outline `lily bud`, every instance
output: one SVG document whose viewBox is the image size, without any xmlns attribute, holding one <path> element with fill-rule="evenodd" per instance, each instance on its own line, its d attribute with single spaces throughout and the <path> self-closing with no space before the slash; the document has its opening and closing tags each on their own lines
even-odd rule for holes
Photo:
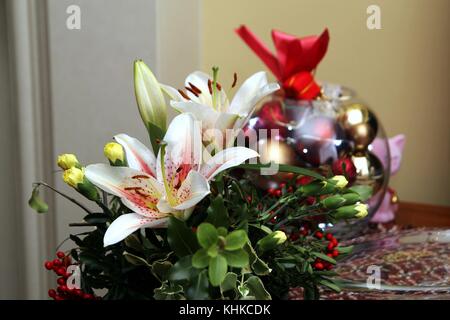
<svg viewBox="0 0 450 320">
<path fill-rule="evenodd" d="M 258 249 L 262 252 L 271 250 L 275 248 L 277 246 L 282 244 L 287 240 L 287 236 L 286 235 L 283 231 L 276 231 L 266 236 L 258 241 L 257 244 Z"/>
<path fill-rule="evenodd" d="M 64 171 L 63 175 L 63 179 L 65 183 L 66 183 L 77 190 L 78 185 L 83 183 L 84 179 L 84 170 L 76 167 L 72 167 Z"/>
<path fill-rule="evenodd" d="M 65 170 L 63 174 L 63 178 L 64 182 L 71 186 L 83 195 L 90 200 L 94 201 L 98 201 L 100 197 L 98 191 L 94 185 L 90 181 L 85 178 L 84 168 L 71 167 L 71 169 Z"/>
<path fill-rule="evenodd" d="M 347 179 L 342 175 L 336 175 L 329 180 L 330 182 L 335 184 L 337 188 L 343 189 L 348 183 Z"/>
<path fill-rule="evenodd" d="M 340 208 L 336 209 L 334 216 L 337 219 L 343 219 L 360 218 L 364 218 L 368 213 L 368 208 L 366 204 L 363 204 L 359 203 L 359 204 L 340 207 Z"/>
<path fill-rule="evenodd" d="M 71 169 L 69 168 L 75 167 L 79 168 L 80 166 L 78 160 L 74 154 L 62 154 L 58 156 L 57 160 L 57 164 L 61 169 L 66 170 Z"/>
<path fill-rule="evenodd" d="M 152 124 L 165 131 L 166 127 L 166 119 L 167 115 L 165 99 L 160 85 L 150 69 L 141 59 L 134 62 L 134 86 L 136 99 L 141 117 L 148 130 L 150 130 Z"/>
<path fill-rule="evenodd" d="M 123 166 L 125 163 L 125 154 L 122 146 L 119 144 L 115 142 L 109 142 L 111 143 L 107 143 L 104 147 L 104 154 L 108 160 L 109 160 L 111 165 L 116 166 Z"/>
<path fill-rule="evenodd" d="M 357 210 L 357 214 L 354 216 L 358 218 L 363 218 L 367 216 L 368 214 L 368 206 L 365 204 L 357 204 L 355 207 L 356 212 Z"/>
<path fill-rule="evenodd" d="M 321 203 L 325 208 L 330 209 L 335 209 L 345 205 L 351 205 L 361 200 L 359 195 L 355 193 L 345 193 L 347 194 L 338 195 L 334 195 L 321 200 Z"/>
</svg>

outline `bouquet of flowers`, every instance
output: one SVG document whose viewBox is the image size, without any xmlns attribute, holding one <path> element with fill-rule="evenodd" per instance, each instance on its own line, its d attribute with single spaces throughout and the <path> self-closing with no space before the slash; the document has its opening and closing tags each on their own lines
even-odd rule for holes
<svg viewBox="0 0 450 320">
<path fill-rule="evenodd" d="M 364 189 L 347 187 L 346 176 L 325 176 L 300 167 L 257 162 L 258 152 L 238 144 L 240 132 L 251 115 L 257 102 L 267 95 L 279 89 L 278 83 L 268 83 L 265 72 L 258 72 L 243 82 L 230 102 L 218 78 L 218 68 L 213 68 L 212 76 L 196 71 L 186 78 L 184 90 L 178 90 L 160 83 L 142 60 L 134 63 L 134 80 L 136 99 L 140 114 L 150 138 L 147 144 L 125 134 L 117 134 L 103 149 L 109 163 L 84 165 L 72 154 L 59 155 L 57 162 L 63 173 L 62 178 L 74 190 L 96 205 L 98 210 L 92 211 L 79 201 L 43 182 L 36 182 L 29 203 L 37 212 L 46 212 L 49 208 L 39 196 L 39 188 L 48 187 L 79 206 L 85 212 L 84 221 L 70 225 L 89 227 L 89 231 L 71 234 L 73 249 L 56 252 L 56 258 L 45 262 L 45 268 L 58 274 L 57 289 L 49 289 L 49 296 L 56 300 L 83 299 L 284 299 L 291 287 L 303 287 L 306 299 L 318 299 L 318 286 L 340 290 L 333 278 L 335 274 L 332 270 L 338 259 L 352 249 L 341 246 L 333 235 L 322 229 L 327 222 L 361 218 L 367 215 Z M 266 174 L 269 167 L 289 175 L 290 179 L 276 190 L 264 191 L 251 184 L 254 174 Z M 169 105 L 179 113 L 167 124 L 167 109 Z M 238 80 L 234 74 L 233 91 Z"/>
</svg>

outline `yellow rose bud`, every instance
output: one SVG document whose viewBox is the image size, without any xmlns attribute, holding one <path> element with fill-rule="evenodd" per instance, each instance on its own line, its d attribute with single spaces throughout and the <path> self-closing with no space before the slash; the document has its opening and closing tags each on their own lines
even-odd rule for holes
<svg viewBox="0 0 450 320">
<path fill-rule="evenodd" d="M 80 165 L 78 161 L 78 160 L 74 154 L 62 154 L 58 156 L 57 160 L 57 164 L 61 169 L 66 170 L 67 170 L 73 167 L 79 167 Z"/>
<path fill-rule="evenodd" d="M 363 218 L 367 216 L 368 212 L 368 206 L 365 204 L 359 204 L 355 205 L 355 210 L 358 212 L 355 215 L 355 217 L 359 218 Z"/>
<path fill-rule="evenodd" d="M 83 183 L 84 179 L 84 169 L 85 168 L 81 169 L 74 167 L 72 167 L 71 169 L 65 170 L 63 174 L 63 178 L 64 182 L 76 189 L 77 189 L 78 184 L 79 184 Z"/>
<path fill-rule="evenodd" d="M 115 142 L 109 142 L 111 143 L 107 143 L 104 147 L 104 154 L 106 157 L 111 163 L 112 164 L 116 164 L 117 161 L 120 161 L 122 163 L 124 162 L 125 156 L 123 148 L 121 145 Z"/>
<path fill-rule="evenodd" d="M 337 188 L 341 188 L 341 189 L 345 187 L 348 183 L 347 179 L 342 175 L 336 175 L 330 179 L 331 182 L 335 184 Z"/>
</svg>

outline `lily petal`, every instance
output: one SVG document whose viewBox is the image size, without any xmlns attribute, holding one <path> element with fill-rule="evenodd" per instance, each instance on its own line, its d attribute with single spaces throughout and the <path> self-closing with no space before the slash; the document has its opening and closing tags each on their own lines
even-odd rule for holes
<svg viewBox="0 0 450 320">
<path fill-rule="evenodd" d="M 156 178 L 156 158 L 153 152 L 149 149 L 142 143 L 138 140 L 125 134 L 118 134 L 113 138 L 124 148 L 128 164 L 129 167 L 146 173 Z"/>
<path fill-rule="evenodd" d="M 147 218 L 135 213 L 130 213 L 119 216 L 116 220 L 114 220 L 105 233 L 104 238 L 104 247 L 112 245 L 124 239 L 135 231 L 141 228 L 147 228 L 149 227 L 154 228 L 163 227 L 167 222 L 168 218 L 166 217 L 159 219 L 151 219 Z"/>
<path fill-rule="evenodd" d="M 266 73 L 262 71 L 254 74 L 245 81 L 236 93 L 234 97 L 228 110 L 228 112 L 238 114 L 242 116 L 247 116 L 252 110 L 255 106 L 257 102 L 265 96 L 279 89 L 279 85 L 275 83 L 268 83 Z"/>
<path fill-rule="evenodd" d="M 251 158 L 257 157 L 260 155 L 255 151 L 245 147 L 234 147 L 223 150 L 216 154 L 200 167 L 200 174 L 208 180 L 210 180 L 216 175 L 222 171 L 235 166 L 239 165 L 247 160 Z"/>
<path fill-rule="evenodd" d="M 122 198 L 123 203 L 132 210 L 144 216 L 151 218 L 157 218 L 161 215 L 156 206 L 164 191 L 161 183 L 151 176 L 140 171 L 126 167 L 113 167 L 103 164 L 96 164 L 87 166 L 85 172 L 86 178 L 99 188 L 107 192 Z"/>
<path fill-rule="evenodd" d="M 197 169 L 201 161 L 202 149 L 200 124 L 191 113 L 182 113 L 174 118 L 170 124 L 165 136 L 163 140 L 166 144 L 164 158 L 164 176 L 161 166 L 161 152 L 159 152 L 157 160 L 157 177 L 160 182 L 165 181 L 172 186 L 176 186 L 184 180 L 189 171 Z"/>
<path fill-rule="evenodd" d="M 179 210 L 185 210 L 190 208 L 194 206 L 210 193 L 210 187 L 208 181 L 199 173 L 195 171 L 190 171 L 186 178 L 183 182 L 178 190 L 176 195 L 177 201 L 177 205 L 172 208 Z"/>
</svg>

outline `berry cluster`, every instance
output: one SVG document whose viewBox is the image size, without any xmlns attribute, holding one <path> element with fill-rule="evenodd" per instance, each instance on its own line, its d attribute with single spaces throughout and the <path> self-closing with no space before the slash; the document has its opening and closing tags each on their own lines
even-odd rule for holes
<svg viewBox="0 0 450 320">
<path fill-rule="evenodd" d="M 314 237 L 320 240 L 324 238 L 328 241 L 325 248 L 327 256 L 334 259 L 335 258 L 339 255 L 339 251 L 335 248 L 338 246 L 338 242 L 336 238 L 330 233 L 326 233 L 325 236 L 321 231 L 317 231 L 314 233 Z M 314 261 L 313 267 L 317 270 L 330 270 L 334 267 L 333 266 L 332 264 L 319 258 Z"/>
<path fill-rule="evenodd" d="M 67 285 L 67 280 L 71 274 L 67 272 L 67 267 L 71 265 L 72 261 L 70 256 L 66 256 L 62 251 L 58 251 L 54 260 L 50 261 L 46 261 L 44 265 L 47 270 L 51 270 L 58 276 L 57 283 L 58 285 L 56 289 L 50 289 L 48 292 L 48 296 L 53 299 L 58 301 L 61 300 L 94 300 L 99 298 L 92 294 L 84 292 L 80 289 L 70 289 Z"/>
</svg>

